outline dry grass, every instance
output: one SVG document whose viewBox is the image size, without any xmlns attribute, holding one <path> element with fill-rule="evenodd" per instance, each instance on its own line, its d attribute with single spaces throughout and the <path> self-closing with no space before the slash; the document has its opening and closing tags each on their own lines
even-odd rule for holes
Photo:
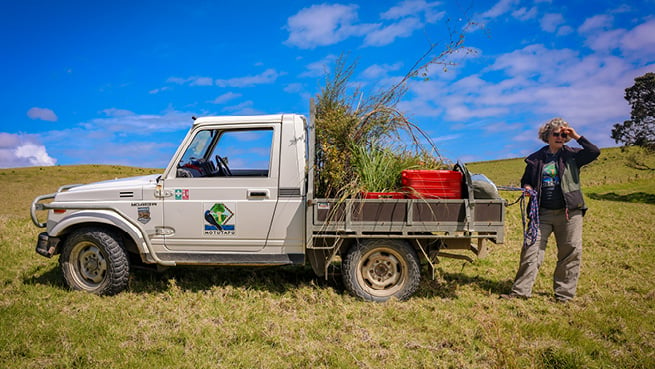
<svg viewBox="0 0 655 369">
<path fill-rule="evenodd" d="M 655 195 L 654 173 L 624 168 L 620 150 L 604 150 L 603 158 L 583 172 L 590 208 L 585 225 L 584 266 L 577 299 L 566 305 L 553 303 L 551 274 L 554 268 L 554 247 L 550 247 L 531 300 L 506 302 L 496 297 L 508 289 L 516 269 L 522 239 L 517 206 L 509 208 L 506 245 L 493 246 L 491 256 L 471 263 L 443 259 L 437 280 L 424 280 L 415 296 L 406 302 L 370 303 L 353 298 L 344 291 L 338 275 L 331 275 L 327 282 L 314 278 L 309 267 L 255 268 L 178 268 L 160 274 L 138 270 L 132 275 L 129 291 L 109 298 L 66 290 L 56 261 L 37 256 L 33 249 L 38 231 L 29 221 L 28 206 L 35 195 L 54 191 L 59 185 L 150 172 L 133 168 L 95 166 L 11 169 L 0 170 L 0 183 L 10 193 L 0 214 L 0 248 L 3 252 L 0 275 L 0 368 L 309 368 L 653 368 L 655 362 L 655 203 L 634 202 L 633 192 Z M 472 171 L 484 173 L 501 185 L 520 176 L 521 160 L 471 164 Z"/>
</svg>

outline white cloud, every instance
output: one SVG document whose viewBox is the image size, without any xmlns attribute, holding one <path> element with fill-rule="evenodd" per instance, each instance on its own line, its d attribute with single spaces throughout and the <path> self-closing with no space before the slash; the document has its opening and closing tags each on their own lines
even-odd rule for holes
<svg viewBox="0 0 655 369">
<path fill-rule="evenodd" d="M 284 92 L 291 93 L 298 93 L 303 91 L 304 90 L 304 86 L 300 83 L 293 83 L 286 85 L 283 90 Z"/>
<path fill-rule="evenodd" d="M 419 19 L 412 17 L 408 18 L 405 18 L 396 23 L 380 28 L 374 30 L 368 33 L 365 38 L 364 43 L 367 46 L 384 46 L 393 43 L 398 37 L 408 37 L 412 35 L 414 31 L 423 28 L 423 24 Z"/>
<path fill-rule="evenodd" d="M 426 23 L 434 23 L 442 19 L 446 13 L 436 9 L 442 4 L 438 2 L 428 2 L 424 0 L 406 0 L 380 14 L 381 21 L 393 21 L 389 23 L 360 23 L 358 19 L 358 5 L 327 4 L 315 5 L 301 10 L 296 14 L 290 17 L 285 28 L 290 32 L 285 44 L 305 49 L 310 49 L 320 46 L 334 45 L 351 37 L 364 37 L 364 46 L 384 46 L 393 42 L 398 38 L 411 36 L 415 31 L 424 27 Z"/>
<path fill-rule="evenodd" d="M 274 83 L 281 74 L 274 69 L 268 69 L 263 72 L 257 75 L 247 76 L 243 77 L 239 77 L 227 79 L 216 79 L 215 84 L 220 87 L 250 87 L 256 85 L 263 84 L 267 84 Z"/>
<path fill-rule="evenodd" d="M 102 110 L 103 114 L 109 117 L 123 117 L 135 115 L 135 113 L 131 111 L 123 109 L 111 108 Z"/>
<path fill-rule="evenodd" d="M 289 31 L 289 36 L 285 43 L 294 46 L 305 49 L 310 49 L 319 46 L 323 46 L 335 44 L 352 36 L 360 36 L 365 34 L 376 26 L 368 24 L 355 24 L 358 19 L 357 10 L 359 6 L 353 5 L 329 4 L 321 4 L 302 9 L 296 14 L 290 17 L 285 28 Z"/>
<path fill-rule="evenodd" d="M 564 24 L 564 18 L 562 14 L 556 13 L 548 13 L 543 16 L 540 22 L 541 29 L 547 32 L 552 33 L 556 32 L 558 28 Z"/>
<path fill-rule="evenodd" d="M 278 72 L 274 69 L 270 68 L 257 75 L 238 77 L 227 79 L 214 79 L 210 77 L 204 77 L 194 76 L 186 78 L 178 77 L 169 77 L 166 82 L 180 85 L 197 86 L 211 86 L 215 85 L 221 87 L 249 87 L 260 84 L 267 84 L 274 83 L 283 73 Z M 165 88 L 150 91 L 150 93 L 157 93 L 164 90 Z"/>
<path fill-rule="evenodd" d="M 189 128 L 193 113 L 174 111 L 169 111 L 163 114 L 137 114 L 127 110 L 112 108 L 103 110 L 103 114 L 107 117 L 97 118 L 79 124 L 91 133 L 96 132 L 100 132 L 103 134 L 116 134 L 133 135 L 137 136 L 142 135 L 149 135 L 153 132 L 170 132 Z"/>
<path fill-rule="evenodd" d="M 515 9 L 519 5 L 520 0 L 501 0 L 496 3 L 493 7 L 488 10 L 480 15 L 482 21 L 491 20 L 489 19 L 494 19 L 511 11 Z"/>
<path fill-rule="evenodd" d="M 529 8 L 522 7 L 512 12 L 512 16 L 516 19 L 521 21 L 525 21 L 530 20 L 536 18 L 537 14 L 537 8 L 535 7 Z"/>
<path fill-rule="evenodd" d="M 211 77 L 192 76 L 187 78 L 175 77 L 171 77 L 167 79 L 167 82 L 181 85 L 200 86 L 212 86 L 214 82 Z"/>
<path fill-rule="evenodd" d="M 608 53 L 614 50 L 619 50 L 626 56 L 638 58 L 652 58 L 655 54 L 655 26 L 655 19 L 651 19 L 637 25 L 632 30 L 620 29 L 607 29 L 612 23 L 612 17 L 608 16 L 598 16 L 587 19 L 585 22 L 578 30 L 587 37 L 584 44 L 595 51 Z"/>
<path fill-rule="evenodd" d="M 452 141 L 461 139 L 462 135 L 460 134 L 451 134 L 453 135 L 436 136 L 431 138 L 432 141 L 436 143 L 442 143 L 448 141 Z"/>
<path fill-rule="evenodd" d="M 585 45 L 591 49 L 596 52 L 601 52 L 608 53 L 620 47 L 621 46 L 621 42 L 624 38 L 626 31 L 622 29 L 616 29 L 603 32 L 591 32 L 585 41 Z"/>
<path fill-rule="evenodd" d="M 190 84 L 192 86 L 212 86 L 213 84 L 213 79 L 209 77 L 197 77 L 192 80 Z"/>
<path fill-rule="evenodd" d="M 443 18 L 446 12 L 439 12 L 434 9 L 442 5 L 442 2 L 428 2 L 424 0 L 405 0 L 381 14 L 381 19 L 399 19 L 410 16 L 417 16 L 420 14 L 425 14 L 425 20 L 429 23 L 433 23 Z"/>
<path fill-rule="evenodd" d="M 45 147 L 41 145 L 29 144 L 25 144 L 17 147 L 14 152 L 17 159 L 22 159 L 26 160 L 33 166 L 54 166 L 57 160 L 49 156 L 47 152 Z"/>
<path fill-rule="evenodd" d="M 256 115 L 262 113 L 254 108 L 254 102 L 250 100 L 236 105 L 223 108 L 223 111 L 228 112 L 231 114 L 240 115 Z"/>
<path fill-rule="evenodd" d="M 50 109 L 37 107 L 33 107 L 28 110 L 27 115 L 30 119 L 39 120 L 50 121 L 54 122 L 58 120 L 57 115 Z"/>
<path fill-rule="evenodd" d="M 450 128 L 444 134 L 455 134 L 459 130 L 469 132 L 479 131 L 490 132 L 489 126 L 496 130 L 505 127 L 535 145 L 541 144 L 534 139 L 536 127 L 553 116 L 562 116 L 599 146 L 615 146 L 609 135 L 612 125 L 629 117 L 629 107 L 623 97 L 624 89 L 633 84 L 633 79 L 651 69 L 655 64 L 647 58 L 652 56 L 655 49 L 655 41 L 650 35 L 655 34 L 655 20 L 645 21 L 628 30 L 602 28 L 610 24 L 608 17 L 596 17 L 583 25 L 589 44 L 595 45 L 597 50 L 621 50 L 620 55 L 603 52 L 591 53 L 587 50 L 549 48 L 540 44 L 534 44 L 496 56 L 492 65 L 476 74 L 462 76 L 452 81 L 443 78 L 411 83 L 408 98 L 399 104 L 402 109 L 418 116 L 438 120 L 438 125 Z M 550 30 L 560 32 L 566 27 L 558 17 L 553 17 Z"/>
<path fill-rule="evenodd" d="M 612 26 L 613 21 L 613 17 L 609 15 L 601 15 L 597 15 L 586 19 L 580 27 L 577 28 L 580 33 L 586 33 L 598 31 L 602 29 L 606 29 Z"/>
<path fill-rule="evenodd" d="M 390 72 L 397 71 L 402 67 L 402 63 L 398 63 L 390 64 L 376 64 L 372 65 L 367 68 L 362 72 L 361 76 L 366 79 L 377 80 L 388 77 Z"/>
<path fill-rule="evenodd" d="M 158 93 L 166 91 L 171 90 L 171 88 L 167 86 L 164 86 L 164 87 L 153 89 L 147 92 L 150 94 L 158 94 Z"/>
<path fill-rule="evenodd" d="M 0 168 L 31 166 L 51 166 L 56 164 L 57 160 L 49 156 L 45 147 L 37 142 L 36 138 L 31 135 L 20 135 L 0 132 Z"/>
<path fill-rule="evenodd" d="M 565 36 L 574 33 L 575 31 L 571 26 L 565 25 L 560 27 L 559 27 L 556 33 L 557 36 Z"/>
<path fill-rule="evenodd" d="M 334 55 L 329 55 L 318 61 L 306 65 L 306 71 L 300 74 L 300 77 L 307 77 L 311 78 L 323 76 L 329 71 L 330 64 L 334 62 L 338 57 Z"/>
<path fill-rule="evenodd" d="M 497 57 L 495 63 L 488 69 L 493 70 L 501 70 L 510 76 L 526 76 L 546 74 L 553 75 L 555 70 L 561 71 L 561 67 L 570 65 L 576 62 L 577 53 L 571 50 L 565 49 L 548 49 L 538 43 L 534 45 L 529 45 L 521 49 L 504 54 Z"/>
<path fill-rule="evenodd" d="M 655 54 L 655 18 L 648 21 L 637 26 L 633 29 L 625 34 L 621 42 L 621 48 L 625 51 L 641 51 L 651 56 Z"/>
<path fill-rule="evenodd" d="M 165 166 L 169 161 L 177 146 L 193 123 L 192 116 L 198 114 L 207 114 L 202 112 L 182 112 L 171 109 L 159 114 L 139 114 L 124 109 L 110 108 L 101 111 L 97 118 L 82 122 L 71 128 L 44 132 L 39 135 L 39 141 L 44 143 L 49 151 L 54 152 L 59 162 L 74 163 L 112 164 L 133 165 L 143 167 L 159 168 Z M 35 158 L 38 152 L 34 150 Z M 21 165 L 30 165 L 28 162 Z"/>
<path fill-rule="evenodd" d="M 210 102 L 213 104 L 222 104 L 231 100 L 238 98 L 242 96 L 241 94 L 231 92 L 227 92 L 219 96 L 212 101 Z"/>
</svg>

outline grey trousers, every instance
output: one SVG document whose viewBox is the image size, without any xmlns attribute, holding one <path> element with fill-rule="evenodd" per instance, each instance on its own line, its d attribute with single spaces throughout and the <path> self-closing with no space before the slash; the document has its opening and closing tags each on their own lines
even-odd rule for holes
<svg viewBox="0 0 655 369">
<path fill-rule="evenodd" d="M 522 248 L 519 267 L 512 289 L 511 293 L 530 298 L 539 269 L 543 262 L 546 248 L 550 234 L 554 233 L 558 250 L 557 255 L 558 259 L 553 278 L 554 282 L 553 286 L 556 299 L 567 301 L 575 296 L 579 277 L 582 253 L 582 234 L 583 218 L 581 210 L 569 211 L 568 220 L 564 209 L 558 210 L 551 210 L 542 208 L 539 213 L 540 217 L 539 233 L 536 242 L 531 246 Z"/>
</svg>

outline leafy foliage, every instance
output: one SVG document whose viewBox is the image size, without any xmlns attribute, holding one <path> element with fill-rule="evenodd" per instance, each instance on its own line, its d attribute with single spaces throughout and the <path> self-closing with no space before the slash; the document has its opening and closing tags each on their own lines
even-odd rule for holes
<svg viewBox="0 0 655 369">
<path fill-rule="evenodd" d="M 622 143 L 626 145 L 634 145 L 642 147 L 651 152 L 655 152 L 655 73 L 646 73 L 645 75 L 635 78 L 635 84 L 625 90 L 625 98 L 632 107 L 631 115 L 631 119 L 626 121 L 622 124 L 615 124 L 612 131 L 611 136 L 617 143 Z"/>
</svg>

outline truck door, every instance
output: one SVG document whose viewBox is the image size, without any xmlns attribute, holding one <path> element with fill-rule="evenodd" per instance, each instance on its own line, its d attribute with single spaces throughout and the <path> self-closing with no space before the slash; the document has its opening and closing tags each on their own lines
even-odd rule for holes
<svg viewBox="0 0 655 369">
<path fill-rule="evenodd" d="M 164 192 L 167 196 L 164 200 L 164 235 L 166 248 L 173 252 L 257 252 L 266 247 L 273 216 L 278 198 L 279 146 L 280 124 L 275 123 L 207 127 L 197 130 L 193 135 L 191 142 L 179 160 L 176 173 L 164 180 Z"/>
</svg>

